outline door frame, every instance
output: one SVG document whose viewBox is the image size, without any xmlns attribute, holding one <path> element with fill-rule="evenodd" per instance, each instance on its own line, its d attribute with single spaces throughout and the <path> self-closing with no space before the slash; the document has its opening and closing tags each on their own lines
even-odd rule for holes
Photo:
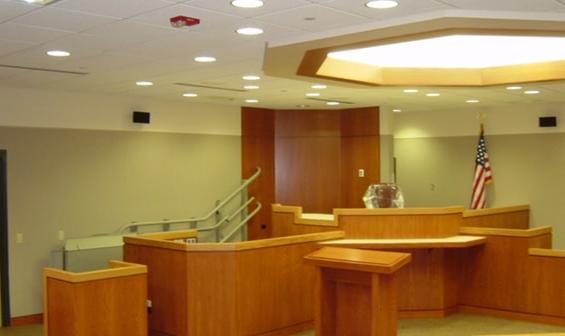
<svg viewBox="0 0 565 336">
<path fill-rule="evenodd" d="M 7 152 L 4 150 L 0 150 L 0 278 L 0 300 L 2 316 L 1 317 L 3 327 L 10 326 L 11 322 L 9 291 L 9 283 L 8 244 L 9 240 L 8 238 L 7 189 Z"/>
</svg>

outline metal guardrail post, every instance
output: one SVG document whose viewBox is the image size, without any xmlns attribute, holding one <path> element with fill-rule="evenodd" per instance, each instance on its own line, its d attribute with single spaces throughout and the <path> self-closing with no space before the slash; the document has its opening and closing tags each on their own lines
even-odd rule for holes
<svg viewBox="0 0 565 336">
<path fill-rule="evenodd" d="M 246 241 L 247 239 L 247 224 L 241 227 L 240 233 L 240 237 L 241 241 Z M 248 200 L 248 189 L 247 187 L 242 190 L 241 203 L 243 206 Z M 248 215 L 248 210 L 246 206 L 245 208 L 241 213 L 240 218 L 240 222 L 242 222 Z M 245 181 L 244 179 L 242 183 L 245 183 L 246 179 Z"/>
<path fill-rule="evenodd" d="M 190 229 L 196 229 L 197 227 L 197 223 L 199 223 L 195 220 L 189 222 L 190 224 Z M 195 217 L 190 217 L 193 218 Z"/>
</svg>

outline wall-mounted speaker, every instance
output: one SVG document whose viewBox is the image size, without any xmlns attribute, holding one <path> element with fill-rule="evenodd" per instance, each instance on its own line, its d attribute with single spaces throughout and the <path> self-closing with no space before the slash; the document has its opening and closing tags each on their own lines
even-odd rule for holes
<svg viewBox="0 0 565 336">
<path fill-rule="evenodd" d="M 144 112 L 134 111 L 133 114 L 133 122 L 136 123 L 140 123 L 149 124 L 150 122 L 150 113 L 148 112 Z"/>
<path fill-rule="evenodd" d="M 539 117 L 539 127 L 556 127 L 557 125 L 557 121 L 555 116 L 549 116 L 547 117 Z"/>
</svg>

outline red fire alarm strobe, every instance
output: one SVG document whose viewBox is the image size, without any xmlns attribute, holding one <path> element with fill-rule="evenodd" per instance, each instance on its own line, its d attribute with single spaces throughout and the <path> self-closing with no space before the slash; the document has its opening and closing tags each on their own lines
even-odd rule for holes
<svg viewBox="0 0 565 336">
<path fill-rule="evenodd" d="M 171 27 L 172 26 L 176 28 L 180 28 L 186 26 L 191 26 L 196 25 L 200 23 L 200 19 L 184 16 L 178 16 L 170 18 Z"/>
</svg>

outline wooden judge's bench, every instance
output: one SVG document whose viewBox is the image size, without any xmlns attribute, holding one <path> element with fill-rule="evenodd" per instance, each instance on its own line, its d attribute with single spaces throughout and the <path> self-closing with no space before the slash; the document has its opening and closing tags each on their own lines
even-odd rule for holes
<svg viewBox="0 0 565 336">
<path fill-rule="evenodd" d="M 522 206 L 477 210 L 465 210 L 461 207 L 410 209 L 335 209 L 333 214 L 303 214 L 301 207 L 272 205 L 273 236 L 340 230 L 344 231 L 344 238 L 320 242 L 319 246 L 327 246 L 403 252 L 411 254 L 411 262 L 397 272 L 399 290 L 398 303 L 400 317 L 440 317 L 458 311 L 487 314 L 496 316 L 565 325 L 565 251 L 551 250 L 551 227 L 529 228 L 529 206 Z"/>
</svg>

